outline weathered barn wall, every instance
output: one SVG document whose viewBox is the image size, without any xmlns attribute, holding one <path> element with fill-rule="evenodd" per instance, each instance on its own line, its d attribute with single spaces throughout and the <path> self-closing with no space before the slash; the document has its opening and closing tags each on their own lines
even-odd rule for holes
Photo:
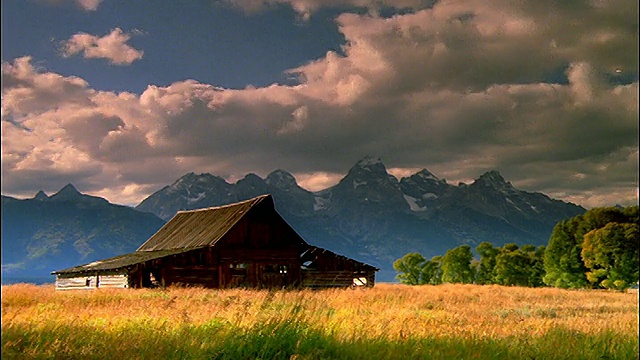
<svg viewBox="0 0 640 360">
<path fill-rule="evenodd" d="M 119 274 L 117 275 L 98 275 L 98 283 L 100 288 L 128 288 L 128 276 L 125 274 Z"/>
<path fill-rule="evenodd" d="M 294 247 L 273 250 L 269 249 L 248 249 L 239 245 L 220 244 L 214 247 L 206 247 L 137 264 L 130 271 L 130 287 L 134 288 L 149 287 L 163 287 L 172 285 L 185 286 L 200 286 L 210 288 L 249 287 L 254 288 L 272 288 L 295 287 L 300 284 L 301 273 L 298 250 Z"/>
<path fill-rule="evenodd" d="M 152 272 L 159 280 L 161 286 L 178 285 L 184 285 L 199 286 L 211 288 L 217 288 L 219 283 L 218 274 L 218 260 L 214 248 L 210 247 L 206 247 L 167 258 L 155 260 L 150 266 Z"/>
<path fill-rule="evenodd" d="M 324 271 L 314 270 L 302 270 L 302 286 L 310 288 L 350 287 L 373 287 L 375 281 L 373 272 L 357 272 L 341 270 Z"/>
<path fill-rule="evenodd" d="M 92 289 L 96 289 L 96 276 L 87 276 L 65 277 L 61 277 L 59 274 L 56 279 L 56 290 L 71 290 Z"/>
<path fill-rule="evenodd" d="M 89 290 L 99 288 L 128 288 L 128 276 L 125 274 L 95 274 L 80 276 L 77 275 L 79 274 L 65 275 L 60 274 L 56 276 L 56 290 Z"/>
</svg>

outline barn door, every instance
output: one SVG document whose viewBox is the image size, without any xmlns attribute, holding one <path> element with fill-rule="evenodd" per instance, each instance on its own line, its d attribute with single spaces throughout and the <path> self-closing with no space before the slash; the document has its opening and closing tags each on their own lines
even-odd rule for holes
<svg viewBox="0 0 640 360">
<path fill-rule="evenodd" d="M 249 265 L 248 263 L 240 262 L 234 262 L 230 263 L 224 263 L 220 265 L 220 287 L 222 288 L 245 287 L 249 287 L 250 285 L 248 281 Z"/>
<path fill-rule="evenodd" d="M 283 264 L 262 264 L 261 269 L 261 273 L 259 277 L 260 281 L 259 287 L 266 288 L 281 288 L 291 286 L 293 283 L 291 276 L 291 269 L 289 265 Z"/>
</svg>

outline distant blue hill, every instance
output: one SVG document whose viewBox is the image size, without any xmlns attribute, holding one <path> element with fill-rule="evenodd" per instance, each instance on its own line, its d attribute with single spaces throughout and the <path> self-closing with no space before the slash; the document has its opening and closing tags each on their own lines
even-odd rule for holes
<svg viewBox="0 0 640 360">
<path fill-rule="evenodd" d="M 55 276 L 51 275 L 45 277 L 20 277 L 2 276 L 1 281 L 2 285 L 7 285 L 23 283 L 34 284 L 36 285 L 51 284 L 55 283 Z"/>
<path fill-rule="evenodd" d="M 129 207 L 111 204 L 105 199 L 81 194 L 73 186 L 69 184 L 50 197 L 40 191 L 34 198 L 21 200 L 2 195 L 2 254 L 2 283 L 26 281 L 39 283 L 52 281 L 51 271 L 69 267 L 133 251 L 163 225 L 164 221 L 153 214 L 137 211 Z"/>
</svg>

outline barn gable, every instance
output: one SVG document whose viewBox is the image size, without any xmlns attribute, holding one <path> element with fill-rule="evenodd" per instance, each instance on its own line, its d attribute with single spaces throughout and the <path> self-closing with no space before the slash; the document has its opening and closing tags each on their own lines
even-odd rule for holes
<svg viewBox="0 0 640 360">
<path fill-rule="evenodd" d="M 266 194 L 249 200 L 224 206 L 185 211 L 180 211 L 150 238 L 137 249 L 137 251 L 149 251 L 185 248 L 194 248 L 208 246 L 213 246 L 243 218 L 251 209 L 264 202 L 270 202 L 273 207 L 273 199 Z"/>
<path fill-rule="evenodd" d="M 264 195 L 249 200 L 224 206 L 179 212 L 133 253 L 53 272 L 57 277 L 57 288 L 85 288 L 104 287 L 111 283 L 118 287 L 166 286 L 173 284 L 196 285 L 218 288 L 229 287 L 320 287 L 362 285 L 373 286 L 377 268 L 308 244 L 286 222 L 277 212 L 271 195 Z M 100 281 L 100 277 L 109 276 L 107 283 Z"/>
</svg>

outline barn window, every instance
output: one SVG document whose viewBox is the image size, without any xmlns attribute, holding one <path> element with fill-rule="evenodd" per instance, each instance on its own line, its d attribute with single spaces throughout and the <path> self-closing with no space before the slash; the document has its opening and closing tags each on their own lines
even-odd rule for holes
<svg viewBox="0 0 640 360">
<path fill-rule="evenodd" d="M 317 267 L 315 261 L 308 260 L 310 261 L 306 261 L 302 264 L 302 268 L 305 269 L 313 269 Z"/>
<path fill-rule="evenodd" d="M 249 264 L 245 263 L 232 263 L 229 265 L 231 274 L 237 276 L 242 276 L 247 275 L 247 269 Z"/>
<path fill-rule="evenodd" d="M 353 278 L 353 286 L 357 286 L 358 287 L 367 285 L 367 278 L 365 277 L 357 277 Z"/>
<path fill-rule="evenodd" d="M 288 267 L 285 265 L 276 265 L 268 264 L 270 265 L 265 265 L 265 273 L 269 273 L 284 274 L 288 273 Z"/>
</svg>

